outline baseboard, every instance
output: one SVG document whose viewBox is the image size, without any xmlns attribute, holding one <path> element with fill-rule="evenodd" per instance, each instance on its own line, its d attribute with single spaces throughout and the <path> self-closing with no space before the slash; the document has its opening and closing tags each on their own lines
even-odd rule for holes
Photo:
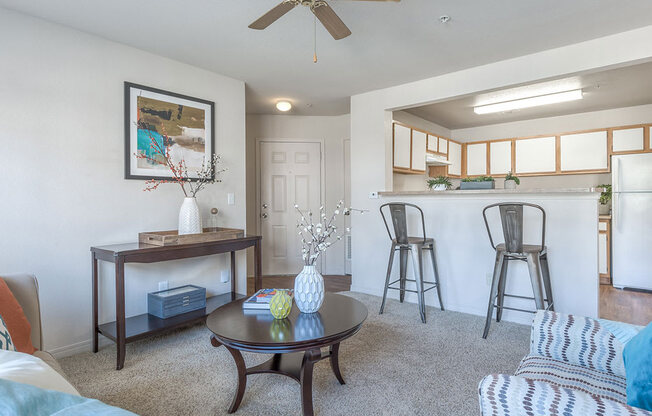
<svg viewBox="0 0 652 416">
<path fill-rule="evenodd" d="M 92 341 L 93 340 L 89 339 L 84 341 L 79 342 L 65 346 L 59 347 L 52 349 L 46 350 L 51 354 L 57 359 L 63 358 L 81 353 L 88 352 L 92 351 Z M 99 346 L 102 347 L 114 344 L 112 341 L 104 337 L 100 337 L 99 342 Z"/>
</svg>

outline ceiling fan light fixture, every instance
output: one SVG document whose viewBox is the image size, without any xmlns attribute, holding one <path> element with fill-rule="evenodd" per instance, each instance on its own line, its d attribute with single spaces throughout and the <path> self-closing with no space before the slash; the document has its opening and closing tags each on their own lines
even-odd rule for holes
<svg viewBox="0 0 652 416">
<path fill-rule="evenodd" d="M 292 106 L 292 105 L 289 101 L 285 100 L 281 100 L 276 103 L 276 107 L 279 111 L 284 112 L 291 110 Z"/>
</svg>

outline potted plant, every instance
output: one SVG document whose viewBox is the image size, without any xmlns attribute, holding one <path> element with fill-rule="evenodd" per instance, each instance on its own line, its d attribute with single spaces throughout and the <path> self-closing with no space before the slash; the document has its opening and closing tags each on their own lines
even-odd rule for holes
<svg viewBox="0 0 652 416">
<path fill-rule="evenodd" d="M 516 189 L 516 185 L 520 185 L 520 179 L 516 176 L 510 171 L 505 177 L 504 186 L 505 189 L 512 189 L 510 190 Z"/>
<path fill-rule="evenodd" d="M 427 180 L 428 187 L 432 190 L 437 191 L 442 191 L 446 190 L 451 189 L 452 185 L 450 178 L 444 176 L 438 176 Z"/>
<path fill-rule="evenodd" d="M 608 214 L 611 208 L 612 190 L 612 184 L 602 184 L 597 186 L 598 189 L 602 189 L 601 195 L 599 199 L 600 205 L 600 214 Z"/>
<path fill-rule="evenodd" d="M 495 181 L 493 177 L 489 176 L 483 176 L 474 177 L 473 178 L 469 177 L 462 179 L 460 189 L 464 190 L 477 189 L 495 189 Z"/>
</svg>

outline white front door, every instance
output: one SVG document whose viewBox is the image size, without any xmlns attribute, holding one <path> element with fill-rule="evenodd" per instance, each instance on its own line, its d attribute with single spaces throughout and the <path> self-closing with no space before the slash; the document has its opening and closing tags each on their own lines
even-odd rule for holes
<svg viewBox="0 0 652 416">
<path fill-rule="evenodd" d="M 316 142 L 296 142 L 260 141 L 260 228 L 262 235 L 263 275 L 297 275 L 304 265 L 301 255 L 301 243 L 296 227 L 298 214 L 294 207 L 295 203 L 303 211 L 311 210 L 318 216 L 321 197 L 321 144 Z"/>
</svg>

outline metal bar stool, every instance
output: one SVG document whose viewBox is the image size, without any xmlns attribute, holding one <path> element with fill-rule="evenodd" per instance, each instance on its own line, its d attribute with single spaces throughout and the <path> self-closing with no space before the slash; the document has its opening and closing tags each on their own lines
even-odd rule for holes
<svg viewBox="0 0 652 416">
<path fill-rule="evenodd" d="M 503 310 L 506 309 L 524 312 L 534 312 L 527 310 L 504 306 L 504 297 L 510 297 L 534 300 L 537 309 L 554 310 L 552 293 L 545 240 L 546 214 L 542 207 L 528 203 L 500 203 L 487 206 L 483 211 L 483 216 L 490 242 L 496 253 L 496 257 L 486 320 L 483 336 L 486 340 L 490 326 L 494 308 L 496 308 L 496 321 L 500 322 Z M 518 260 L 527 262 L 534 297 L 529 297 L 506 294 L 505 290 L 508 265 L 509 260 Z M 523 244 L 523 219 L 524 207 L 531 207 L 540 211 L 542 219 L 541 245 L 533 245 Z M 488 222 L 486 212 L 495 207 L 499 208 L 502 227 L 505 243 L 495 245 Z M 545 295 L 541 286 L 542 282 L 545 290 Z M 544 308 L 544 300 L 548 305 Z"/>
<path fill-rule="evenodd" d="M 400 303 L 404 301 L 405 292 L 417 293 L 419 311 L 422 322 L 426 323 L 425 299 L 424 292 L 436 288 L 441 310 L 444 310 L 439 287 L 439 279 L 435 254 L 435 244 L 434 239 L 426 237 L 423 211 L 417 205 L 406 203 L 387 203 L 380 206 L 380 212 L 386 227 L 389 237 L 392 242 L 382 303 L 378 314 L 383 314 L 388 289 L 399 290 Z M 416 208 L 420 214 L 423 237 L 409 237 L 407 229 L 406 207 Z M 423 277 L 423 260 L 422 253 L 423 249 L 430 251 L 435 282 L 424 282 Z M 399 279 L 392 282 L 390 280 L 394 257 L 396 249 L 400 251 L 400 268 Z M 406 279 L 408 254 L 411 252 L 415 274 L 415 279 Z M 395 237 L 393 237 L 383 211 L 383 207 L 388 207 L 391 216 Z M 407 281 L 416 283 L 417 290 L 406 289 Z M 398 282 L 400 287 L 392 287 L 392 286 Z M 424 289 L 424 284 L 432 285 Z"/>
</svg>

